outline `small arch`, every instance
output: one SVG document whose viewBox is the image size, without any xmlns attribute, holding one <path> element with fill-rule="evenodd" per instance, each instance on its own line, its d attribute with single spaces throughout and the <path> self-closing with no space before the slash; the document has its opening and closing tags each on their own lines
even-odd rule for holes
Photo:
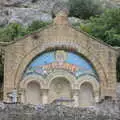
<svg viewBox="0 0 120 120">
<path fill-rule="evenodd" d="M 21 80 L 18 86 L 18 90 L 21 91 L 21 102 L 25 103 L 29 104 L 27 103 L 33 104 L 35 105 L 43 103 L 42 102 L 42 91 L 41 89 L 45 88 L 44 84 L 45 86 L 44 79 L 40 76 L 34 75 L 30 75 L 25 77 L 24 78 L 22 81 Z M 29 89 L 32 88 L 33 88 L 33 90 Z M 30 84 L 33 83 L 32 85 Z M 36 96 L 36 100 L 35 98 Z M 33 94 L 34 93 L 36 94 Z"/>
<path fill-rule="evenodd" d="M 93 87 L 92 84 L 88 83 L 90 82 L 85 82 L 83 83 L 82 83 L 80 87 L 79 98 L 79 102 L 80 106 L 88 107 L 89 106 L 93 106 L 95 104 L 94 93 Z"/>
<path fill-rule="evenodd" d="M 100 84 L 94 76 L 88 75 L 83 75 L 85 76 L 81 76 L 78 80 L 79 84 L 79 88 L 84 82 L 87 82 L 93 86 L 94 91 L 100 91 Z"/>
<path fill-rule="evenodd" d="M 57 99 L 71 99 L 72 97 L 72 91 L 70 83 L 65 77 L 57 77 L 53 79 L 50 85 L 49 92 L 49 97 L 48 95 L 49 100 L 49 104 L 50 103 Z"/>
<path fill-rule="evenodd" d="M 19 81 L 17 88 L 20 89 L 26 89 L 28 84 L 33 81 L 37 83 L 42 87 L 40 88 L 45 88 L 45 81 L 43 77 L 38 75 L 31 75 L 24 77 L 25 78 L 21 81 Z"/>
<path fill-rule="evenodd" d="M 76 84 L 76 80 L 75 76 L 66 71 L 62 70 L 58 70 L 53 72 L 47 76 L 46 81 L 48 81 L 48 88 L 50 88 L 50 86 L 53 80 L 54 79 L 58 77 L 64 77 L 68 82 L 69 80 L 70 85 L 73 90 L 74 86 L 75 82 Z"/>
<path fill-rule="evenodd" d="M 100 84 L 94 76 L 86 75 L 85 76 L 81 76 L 78 81 L 79 88 L 81 88 L 82 84 L 87 83 L 89 83 L 93 88 L 94 96 L 94 100 L 97 104 L 99 102 L 101 98 L 100 99 L 101 92 L 100 88 Z"/>
<path fill-rule="evenodd" d="M 40 87 L 41 89 L 40 84 L 37 83 L 39 82 L 33 81 L 32 81 L 27 84 L 26 93 L 25 91 L 26 95 L 26 103 L 28 104 L 32 104 L 36 105 L 41 103 L 41 97 L 42 99 L 41 94 Z"/>
</svg>

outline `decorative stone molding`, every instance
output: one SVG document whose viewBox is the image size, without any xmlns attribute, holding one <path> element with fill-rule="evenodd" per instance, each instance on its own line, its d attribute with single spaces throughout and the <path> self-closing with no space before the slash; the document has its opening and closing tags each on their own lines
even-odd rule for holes
<svg viewBox="0 0 120 120">
<path fill-rule="evenodd" d="M 100 84 L 95 77 L 89 75 L 85 75 L 85 76 L 80 77 L 78 81 L 79 88 L 80 88 L 82 84 L 87 83 L 91 84 L 93 88 L 94 95 L 95 99 L 96 102 L 100 100 Z"/>
<path fill-rule="evenodd" d="M 7 100 L 7 93 L 8 93 L 15 88 L 20 89 L 25 89 L 29 83 L 34 81 L 35 82 L 39 84 L 41 88 L 39 89 L 49 89 L 51 83 L 54 78 L 59 77 L 65 77 L 71 85 L 71 89 L 80 89 L 81 85 L 85 82 L 86 82 L 90 83 L 93 87 L 96 102 L 97 101 L 102 97 L 103 98 L 108 95 L 112 97 L 116 94 L 115 90 L 116 80 L 116 58 L 117 54 L 116 50 L 100 41 L 96 41 L 96 39 L 91 37 L 85 33 L 81 31 L 78 31 L 74 29 L 66 22 L 67 20 L 67 16 L 65 12 L 61 12 L 58 16 L 55 21 L 58 24 L 54 24 L 41 31 L 34 33 L 34 34 L 39 36 L 38 40 L 33 39 L 33 34 L 24 38 L 23 40 L 12 43 L 5 48 L 5 64 L 4 69 L 5 73 L 4 84 L 4 100 Z M 33 61 L 35 57 L 47 51 L 51 51 L 52 50 L 64 50 L 74 52 L 77 54 L 82 56 L 88 60 L 93 67 L 98 77 L 96 78 L 92 76 L 82 76 L 78 79 L 76 81 L 76 78 L 68 72 L 64 71 L 56 71 L 48 75 L 46 79 L 41 76 L 33 75 L 29 75 L 25 77 L 23 77 L 25 71 L 29 64 Z"/>
<path fill-rule="evenodd" d="M 90 61 L 92 61 L 90 62 L 94 64 L 93 65 L 98 74 L 100 80 L 100 84 L 103 84 L 105 87 L 107 83 L 105 82 L 107 82 L 105 73 L 101 63 L 99 61 L 94 55 L 93 57 L 93 54 L 88 52 L 86 49 L 82 48 L 82 49 L 80 52 L 78 48 L 77 52 L 83 55 Z M 22 79 L 21 77 L 21 73 L 22 75 L 24 71 L 29 62 L 35 57 L 39 54 L 43 52 L 44 51 L 46 51 L 41 48 L 38 47 L 32 51 L 27 55 L 26 56 L 21 62 L 16 74 L 15 85 L 19 83 L 18 82 Z M 73 46 L 74 48 L 74 44 L 73 42 Z M 48 45 L 46 48 L 47 50 Z M 68 46 L 66 45 L 65 45 L 66 47 Z"/>
<path fill-rule="evenodd" d="M 62 70 L 58 70 L 54 72 L 47 76 L 46 80 L 48 81 L 48 88 L 50 88 L 51 83 L 55 78 L 60 77 L 66 78 L 67 82 L 68 80 L 70 84 L 72 89 L 74 89 L 74 85 L 76 81 L 76 79 L 73 75 L 66 71 Z"/>
<path fill-rule="evenodd" d="M 26 89 L 28 84 L 31 82 L 35 82 L 39 84 L 41 88 L 42 89 L 46 88 L 46 84 L 44 78 L 40 76 L 36 75 L 28 75 L 30 76 L 26 76 L 23 80 L 20 81 L 18 85 L 18 90 L 19 88 L 22 89 Z"/>
</svg>

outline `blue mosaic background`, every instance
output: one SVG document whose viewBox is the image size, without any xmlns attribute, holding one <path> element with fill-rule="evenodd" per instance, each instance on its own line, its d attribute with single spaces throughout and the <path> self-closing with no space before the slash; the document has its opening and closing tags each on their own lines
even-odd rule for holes
<svg viewBox="0 0 120 120">
<path fill-rule="evenodd" d="M 58 61 L 57 62 L 56 57 L 55 55 L 56 51 L 50 51 L 52 52 L 48 52 L 41 55 L 35 58 L 27 68 L 24 74 L 24 76 L 32 74 L 37 74 L 42 76 L 45 77 L 53 71 L 55 70 L 53 69 L 49 70 L 44 68 L 43 66 L 45 66 L 53 63 L 57 63 Z M 93 76 L 97 76 L 96 75 L 95 71 L 89 62 L 85 59 L 83 57 L 71 52 L 66 52 L 65 50 L 66 58 L 63 62 L 69 64 L 71 66 L 73 65 L 77 67 L 77 70 L 73 72 L 72 72 L 67 69 L 63 69 L 69 72 L 75 76 L 77 78 L 78 78 L 82 75 L 88 74 Z M 56 67 L 55 69 L 57 69 Z M 60 69 L 59 67 L 58 69 Z"/>
</svg>

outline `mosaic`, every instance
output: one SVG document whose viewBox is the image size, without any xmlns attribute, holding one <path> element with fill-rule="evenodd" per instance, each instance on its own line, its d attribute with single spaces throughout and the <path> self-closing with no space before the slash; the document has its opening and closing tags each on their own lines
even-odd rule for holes
<svg viewBox="0 0 120 120">
<path fill-rule="evenodd" d="M 45 53 L 41 55 L 34 59 L 31 63 L 27 68 L 24 74 L 24 76 L 32 74 L 42 75 L 41 76 L 45 77 L 49 74 L 56 70 L 57 70 L 61 69 L 69 72 L 75 76 L 77 78 L 78 78 L 82 75 L 84 75 L 88 74 L 94 76 L 96 76 L 96 74 L 90 63 L 81 56 L 78 55 L 72 52 L 69 52 L 61 50 L 56 50 L 58 51 L 53 51 Z"/>
</svg>

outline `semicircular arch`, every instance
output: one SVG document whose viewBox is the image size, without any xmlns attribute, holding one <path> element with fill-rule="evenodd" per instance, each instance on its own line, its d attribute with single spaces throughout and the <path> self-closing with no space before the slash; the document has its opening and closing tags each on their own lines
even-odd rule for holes
<svg viewBox="0 0 120 120">
<path fill-rule="evenodd" d="M 14 83 L 15 85 L 19 83 L 19 82 L 22 78 L 22 75 L 24 71 L 26 68 L 26 67 L 30 61 L 41 53 L 45 51 L 48 47 L 44 48 L 46 47 L 42 47 L 40 48 L 39 46 L 35 48 L 31 51 L 30 50 L 30 54 L 29 52 L 20 63 L 18 68 L 16 72 L 15 81 Z M 106 80 L 107 82 L 104 70 L 101 63 L 100 63 L 99 59 L 96 58 L 93 53 L 91 53 L 84 48 L 80 49 L 79 50 L 79 45 L 76 49 L 76 52 L 81 54 L 85 56 L 85 58 L 87 58 L 93 65 L 98 74 L 99 78 L 101 82 L 101 84 L 106 85 Z M 67 48 L 70 46 L 66 45 L 66 49 Z M 73 45 L 72 47 L 74 47 Z M 60 49 L 60 46 L 59 47 Z"/>
<path fill-rule="evenodd" d="M 70 84 L 72 89 L 74 88 L 74 85 L 76 81 L 76 79 L 73 75 L 66 71 L 64 71 L 58 70 L 60 71 L 56 71 L 48 75 L 46 80 L 48 81 L 48 87 L 49 89 L 52 82 L 55 78 L 60 78 L 58 77 L 62 78 L 62 77 L 66 79 Z"/>
<path fill-rule="evenodd" d="M 100 85 L 96 78 L 92 76 L 88 75 L 85 75 L 83 76 L 78 79 L 79 85 L 79 87 L 84 83 L 86 82 L 91 84 L 93 87 L 94 91 L 99 91 L 100 87 Z"/>
<path fill-rule="evenodd" d="M 31 82 L 35 82 L 40 85 L 41 89 L 42 89 L 46 87 L 45 84 L 46 84 L 44 78 L 40 76 L 36 75 L 31 75 L 24 77 L 24 79 L 23 80 L 19 82 L 18 87 L 20 89 L 26 89 L 28 84 Z"/>
</svg>

